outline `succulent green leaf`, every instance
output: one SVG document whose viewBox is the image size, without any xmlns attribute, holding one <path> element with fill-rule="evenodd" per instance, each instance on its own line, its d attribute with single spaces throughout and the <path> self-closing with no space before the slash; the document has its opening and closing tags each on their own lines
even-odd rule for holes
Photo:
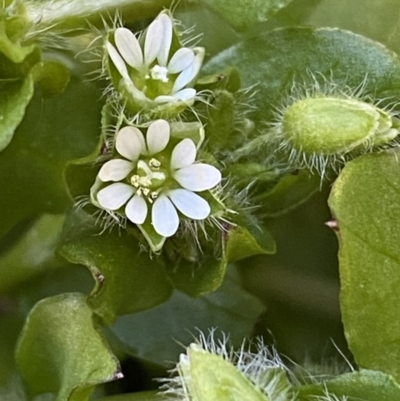
<svg viewBox="0 0 400 401">
<path fill-rule="evenodd" d="M 0 82 L 0 89 L 2 94 L 0 98 L 0 152 L 8 146 L 12 139 L 15 131 L 24 117 L 26 108 L 31 100 L 34 92 L 34 83 L 31 75 L 27 75 L 25 79 Z"/>
<path fill-rule="evenodd" d="M 211 9 L 218 13 L 230 23 L 235 28 L 242 31 L 250 28 L 257 23 L 265 21 L 272 17 L 281 9 L 287 6 L 292 0 L 254 0 L 250 1 L 234 0 L 202 0 L 211 7 Z"/>
<path fill-rule="evenodd" d="M 400 397 L 400 387 L 393 377 L 378 371 L 366 370 L 362 370 L 340 375 L 330 380 L 325 381 L 321 384 L 317 385 L 307 385 L 298 388 L 298 401 L 310 401 L 315 400 L 317 396 L 322 396 L 328 392 L 337 397 L 346 397 L 345 399 L 349 401 L 367 400 L 370 401 L 397 401 Z"/>
<path fill-rule="evenodd" d="M 233 64 L 239 68 L 244 87 L 256 86 L 256 92 L 253 99 L 258 111 L 254 115 L 256 122 L 264 122 L 274 120 L 274 107 L 282 107 L 286 91 L 289 95 L 294 80 L 303 85 L 311 77 L 307 76 L 307 71 L 325 76 L 332 79 L 339 84 L 346 84 L 353 88 L 358 87 L 365 79 L 364 92 L 378 97 L 378 99 L 399 95 L 400 81 L 400 62 L 398 56 L 380 44 L 359 35 L 338 29 L 328 28 L 315 28 L 280 28 L 244 40 L 214 56 L 206 65 L 203 71 L 206 74 L 216 73 Z"/>
<path fill-rule="evenodd" d="M 86 401 L 96 384 L 107 382 L 122 377 L 118 362 L 107 346 L 93 322 L 93 314 L 86 302 L 86 298 L 83 294 L 75 293 L 68 293 L 40 301 L 31 312 L 27 319 L 17 347 L 16 356 L 18 365 L 31 393 L 36 394 L 51 392 L 57 394 L 56 401 Z"/>
<path fill-rule="evenodd" d="M 64 219 L 64 215 L 43 215 L 33 224 L 15 244 L 0 255 L 0 294 L 7 293 L 22 283 L 31 280 L 40 274 L 48 270 L 54 264 L 56 243 L 62 227 Z"/>
<path fill-rule="evenodd" d="M 193 341 L 193 337 L 199 329 L 205 333 L 212 327 L 217 327 L 221 331 L 230 335 L 230 340 L 235 347 L 239 347 L 242 343 L 243 339 L 250 334 L 258 317 L 264 310 L 262 303 L 253 295 L 245 291 L 241 286 L 240 278 L 233 266 L 226 275 L 223 283 L 219 289 L 212 293 L 194 299 L 176 290 L 168 301 L 154 309 L 136 314 L 119 317 L 112 328 L 113 332 L 123 344 L 126 351 L 131 354 L 155 363 L 161 363 L 166 364 L 171 361 L 177 361 L 182 349 L 181 344 L 188 344 Z M 162 335 L 159 334 L 162 327 Z"/>
<path fill-rule="evenodd" d="M 400 184 L 400 168 L 398 151 L 371 155 L 364 155 L 347 164 L 335 183 L 329 200 L 329 204 L 338 223 L 340 244 L 339 260 L 340 264 L 342 317 L 348 343 L 358 365 L 364 369 L 378 370 L 393 375 L 396 380 L 400 380 L 400 323 L 398 316 L 400 305 L 400 294 L 398 288 L 400 277 L 400 254 L 398 245 L 400 240 L 400 208 L 399 204 Z"/>
<path fill-rule="evenodd" d="M 106 324 L 110 324 L 119 315 L 134 313 L 155 307 L 168 299 L 172 291 L 172 286 L 167 276 L 162 261 L 156 257 L 150 258 L 149 252 L 140 252 L 140 246 L 136 236 L 124 230 L 103 231 L 96 222 L 97 218 L 80 210 L 73 209 L 67 218 L 59 253 L 70 262 L 85 265 L 91 272 L 97 284 L 88 298 L 88 303 L 94 311 Z"/>
<path fill-rule="evenodd" d="M 56 213 L 63 213 L 70 203 L 64 184 L 63 175 L 65 164 L 68 160 L 79 158 L 91 152 L 98 141 L 101 104 L 99 100 L 100 92 L 93 84 L 74 79 L 62 95 L 50 100 L 44 100 L 39 96 L 35 95 L 28 108 L 24 119 L 18 128 L 11 144 L 0 155 L 0 185 L 2 192 L 0 199 L 0 238 L 18 222 L 45 212 Z"/>
</svg>

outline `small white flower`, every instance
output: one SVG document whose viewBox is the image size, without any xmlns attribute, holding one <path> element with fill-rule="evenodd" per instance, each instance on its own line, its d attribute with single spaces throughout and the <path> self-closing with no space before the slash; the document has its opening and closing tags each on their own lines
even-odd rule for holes
<svg viewBox="0 0 400 401">
<path fill-rule="evenodd" d="M 119 157 L 108 161 L 103 165 L 98 174 L 98 179 L 103 183 L 111 183 L 98 191 L 95 195 L 95 202 L 102 208 L 109 211 L 123 211 L 127 218 L 135 224 L 142 225 L 150 214 L 152 224 L 156 232 L 163 237 L 169 237 L 175 234 L 179 225 L 179 216 L 178 211 L 189 219 L 202 220 L 208 217 L 211 211 L 210 206 L 206 200 L 195 192 L 209 191 L 221 181 L 221 174 L 218 169 L 208 164 L 200 163 L 195 163 L 197 151 L 195 143 L 190 138 L 185 138 L 175 145 L 171 144 L 170 124 L 165 120 L 157 120 L 150 125 L 147 131 L 146 140 L 139 128 L 128 126 L 123 128 L 116 134 L 115 147 Z"/>
<path fill-rule="evenodd" d="M 187 104 L 193 104 L 196 94 L 196 90 L 187 86 L 195 79 L 199 72 L 204 58 L 204 49 L 200 47 L 191 48 L 187 47 L 180 47 L 176 50 L 176 43 L 173 39 L 175 34 L 172 17 L 166 12 L 162 12 L 148 27 L 143 40 L 139 40 L 131 31 L 125 28 L 117 28 L 114 33 L 114 45 L 107 40 L 106 47 L 108 54 L 123 80 L 123 85 L 130 95 L 138 102 L 146 103 L 148 108 L 153 101 L 156 106 L 169 103 L 183 102 Z"/>
</svg>

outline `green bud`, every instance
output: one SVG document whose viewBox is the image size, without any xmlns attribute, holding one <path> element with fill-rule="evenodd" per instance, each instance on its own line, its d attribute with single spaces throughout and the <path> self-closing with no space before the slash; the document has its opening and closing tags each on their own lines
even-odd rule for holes
<svg viewBox="0 0 400 401">
<path fill-rule="evenodd" d="M 398 129 L 394 128 L 390 115 L 374 106 L 355 99 L 347 99 L 331 97 L 320 97 L 303 99 L 295 102 L 285 110 L 281 124 L 282 136 L 293 149 L 308 155 L 326 155 L 345 154 L 357 148 L 386 144 L 398 135 Z"/>
</svg>

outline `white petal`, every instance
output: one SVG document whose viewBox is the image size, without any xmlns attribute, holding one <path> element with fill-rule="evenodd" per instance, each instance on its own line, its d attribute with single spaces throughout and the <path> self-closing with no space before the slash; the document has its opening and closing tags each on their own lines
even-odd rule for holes
<svg viewBox="0 0 400 401">
<path fill-rule="evenodd" d="M 188 67 L 192 65 L 193 62 L 195 57 L 194 53 L 191 49 L 187 48 L 182 48 L 175 52 L 168 65 L 168 71 L 173 74 L 178 73 L 182 71 Z"/>
<path fill-rule="evenodd" d="M 181 72 L 175 82 L 173 87 L 172 92 L 177 92 L 191 82 L 198 74 L 200 70 L 203 60 L 204 56 L 204 52 L 199 51 L 196 55 L 191 65 Z"/>
<path fill-rule="evenodd" d="M 132 222 L 136 224 L 143 224 L 147 216 L 148 208 L 147 204 L 145 200 L 142 196 L 136 195 L 126 204 L 125 213 L 128 219 Z"/>
<path fill-rule="evenodd" d="M 184 101 L 188 101 L 192 99 L 196 96 L 196 90 L 192 88 L 186 88 L 175 93 L 173 96 L 179 100 Z"/>
<path fill-rule="evenodd" d="M 162 236 L 169 237 L 175 234 L 178 228 L 179 224 L 179 219 L 178 214 L 175 208 L 169 199 L 164 195 L 163 195 L 156 199 L 152 208 L 152 223 L 156 232 Z"/>
<path fill-rule="evenodd" d="M 144 49 L 144 61 L 147 66 L 151 64 L 155 59 L 159 53 L 162 42 L 162 38 L 164 27 L 163 23 L 158 20 L 154 20 L 148 28 L 146 35 Z"/>
<path fill-rule="evenodd" d="M 113 62 L 114 65 L 123 78 L 127 80 L 130 80 L 129 74 L 126 66 L 124 61 L 118 52 L 115 48 L 111 43 L 107 42 L 106 45 L 108 54 Z"/>
<path fill-rule="evenodd" d="M 101 181 L 105 182 L 112 181 L 119 181 L 127 177 L 134 167 L 132 163 L 128 161 L 121 159 L 114 159 L 105 163 L 101 168 L 98 175 Z"/>
<path fill-rule="evenodd" d="M 176 102 L 179 100 L 173 96 L 161 95 L 154 99 L 155 102 L 159 103 Z"/>
<path fill-rule="evenodd" d="M 136 68 L 143 66 L 143 56 L 141 48 L 139 43 L 136 37 L 129 29 L 123 28 L 118 28 L 115 32 L 115 42 L 118 50 L 128 65 L 129 64 L 131 67 Z"/>
<path fill-rule="evenodd" d="M 207 201 L 198 195 L 193 192 L 183 189 L 174 189 L 176 190 L 171 190 L 168 194 L 169 197 L 178 210 L 183 214 L 191 219 L 200 220 L 204 219 L 210 215 L 211 209 Z"/>
<path fill-rule="evenodd" d="M 157 57 L 158 61 L 161 66 L 167 66 L 169 53 L 172 41 L 173 25 L 171 18 L 167 14 L 163 13 L 158 16 L 156 20 L 161 21 L 163 25 L 163 33 L 160 50 Z"/>
<path fill-rule="evenodd" d="M 117 210 L 123 206 L 134 193 L 134 188 L 127 184 L 121 183 L 114 183 L 104 188 L 97 193 L 97 200 L 101 207 L 110 210 Z"/>
<path fill-rule="evenodd" d="M 148 149 L 150 156 L 160 152 L 165 149 L 169 141 L 170 137 L 170 127 L 167 121 L 161 119 L 154 122 L 149 126 L 146 137 L 147 141 Z"/>
<path fill-rule="evenodd" d="M 176 145 L 172 152 L 170 165 L 173 170 L 176 170 L 185 167 L 189 166 L 195 162 L 196 156 L 196 147 L 194 143 L 190 138 L 184 139 Z"/>
<path fill-rule="evenodd" d="M 123 128 L 117 133 L 116 140 L 116 148 L 119 154 L 132 161 L 136 161 L 141 153 L 144 153 L 145 149 L 145 141 L 143 135 L 139 129 L 135 127 L 130 127 L 128 126 Z"/>
<path fill-rule="evenodd" d="M 200 164 L 193 164 L 189 166 L 176 171 L 174 174 L 174 177 L 179 184 L 184 188 L 195 192 L 207 190 L 212 188 L 218 184 L 221 180 L 221 174 L 219 170 L 211 165 L 199 163 Z"/>
</svg>

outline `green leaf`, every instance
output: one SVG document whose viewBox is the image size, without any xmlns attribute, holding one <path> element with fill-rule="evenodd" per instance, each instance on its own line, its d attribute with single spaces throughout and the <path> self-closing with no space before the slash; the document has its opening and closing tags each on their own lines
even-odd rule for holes
<svg viewBox="0 0 400 401">
<path fill-rule="evenodd" d="M 203 71 L 204 74 L 218 73 L 229 66 L 235 66 L 239 68 L 244 88 L 256 85 L 253 99 L 258 111 L 251 115 L 259 123 L 274 121 L 275 107 L 283 107 L 285 98 L 289 94 L 294 80 L 301 84 L 310 79 L 308 71 L 328 78 L 332 76 L 334 82 L 356 88 L 365 80 L 364 92 L 374 95 L 379 99 L 391 96 L 400 96 L 400 62 L 398 57 L 380 44 L 359 35 L 337 29 L 325 28 L 320 29 L 304 28 L 281 28 L 242 41 L 212 58 L 206 65 Z"/>
<path fill-rule="evenodd" d="M 263 206 L 259 213 L 266 217 L 276 217 L 291 211 L 305 202 L 321 188 L 321 178 L 316 174 L 310 174 L 310 172 L 306 170 L 302 170 L 293 174 L 285 176 L 274 186 L 272 190 L 264 194 L 260 194 L 256 199 L 256 201 L 261 202 Z"/>
<path fill-rule="evenodd" d="M 242 31 L 252 27 L 257 23 L 262 22 L 267 20 L 277 13 L 281 9 L 288 5 L 293 0 L 253 0 L 249 1 L 237 0 L 201 0 L 210 6 L 210 8 L 227 20 L 231 25 L 237 29 Z"/>
<path fill-rule="evenodd" d="M 9 292 L 22 283 L 33 279 L 44 272 L 53 267 L 54 264 L 56 244 L 64 221 L 64 215 L 44 215 L 38 219 L 10 249 L 0 255 L 0 295 Z"/>
<path fill-rule="evenodd" d="M 51 392 L 57 394 L 56 401 L 86 401 L 96 384 L 107 382 L 121 377 L 120 368 L 118 362 L 107 346 L 93 323 L 92 312 L 86 303 L 86 298 L 83 294 L 75 293 L 68 293 L 40 301 L 33 309 L 28 317 L 20 338 L 16 353 L 17 362 L 31 393 L 36 394 Z"/>
<path fill-rule="evenodd" d="M 227 259 L 232 263 L 251 256 L 266 254 L 273 254 L 276 250 L 276 246 L 272 237 L 264 228 L 258 227 L 253 228 L 255 235 L 245 228 L 240 226 L 238 226 L 231 229 L 228 234 L 228 238 L 226 248 Z"/>
<path fill-rule="evenodd" d="M 0 81 L 0 90 L 2 94 L 0 98 L 0 151 L 6 148 L 12 140 L 15 130 L 21 122 L 24 116 L 26 108 L 31 100 L 34 93 L 34 86 L 32 76 L 28 75 L 25 79 L 14 81 Z"/>
<path fill-rule="evenodd" d="M 75 78 L 62 95 L 50 100 L 44 100 L 39 96 L 35 95 L 20 126 L 17 130 L 12 142 L 0 155 L 0 185 L 2 192 L 0 199 L 0 238 L 17 223 L 29 217 L 48 212 L 53 213 L 62 213 L 71 204 L 66 192 L 63 177 L 64 164 L 69 160 L 79 158 L 91 152 L 98 141 L 101 104 L 99 100 L 102 93 L 91 83 L 85 83 Z"/>
<path fill-rule="evenodd" d="M 400 166 L 398 162 L 399 152 L 390 152 L 363 156 L 347 164 L 335 183 L 329 200 L 329 204 L 338 223 L 339 228 L 340 248 L 339 256 L 341 284 L 341 306 L 343 322 L 348 343 L 358 365 L 363 368 L 382 371 L 392 375 L 400 381 L 400 322 L 399 318 L 400 296 L 398 285 L 400 278 L 400 213 Z"/>
<path fill-rule="evenodd" d="M 400 387 L 393 377 L 378 371 L 362 370 L 340 375 L 333 379 L 325 381 L 319 385 L 308 385 L 299 387 L 298 401 L 316 400 L 316 396 L 320 396 L 326 394 L 326 390 L 331 394 L 337 397 L 346 397 L 345 399 L 349 401 L 357 401 L 361 400 L 376 401 L 396 401 L 400 399 Z"/>
<path fill-rule="evenodd" d="M 96 217 L 87 214 L 82 210 L 73 209 L 67 218 L 59 253 L 69 262 L 84 265 L 90 270 L 97 284 L 88 298 L 88 303 L 96 314 L 100 316 L 106 324 L 109 324 L 119 315 L 139 312 L 156 306 L 168 299 L 172 291 L 172 286 L 166 274 L 163 262 L 156 256 L 150 258 L 149 252 L 141 252 L 140 245 L 136 237 L 125 230 L 102 231 L 101 227 L 96 223 Z"/>
<path fill-rule="evenodd" d="M 233 267 L 228 273 L 221 287 L 213 293 L 194 299 L 176 290 L 168 302 L 152 310 L 118 318 L 112 329 L 117 336 L 125 345 L 127 352 L 158 364 L 165 364 L 172 361 L 178 361 L 178 357 L 182 350 L 182 344 L 186 345 L 193 342 L 193 337 L 199 329 L 206 333 L 210 328 L 215 327 L 229 335 L 233 346 L 240 346 L 244 338 L 250 334 L 258 316 L 262 313 L 264 307 L 258 299 L 241 288 L 240 279 L 235 269 Z"/>
</svg>

